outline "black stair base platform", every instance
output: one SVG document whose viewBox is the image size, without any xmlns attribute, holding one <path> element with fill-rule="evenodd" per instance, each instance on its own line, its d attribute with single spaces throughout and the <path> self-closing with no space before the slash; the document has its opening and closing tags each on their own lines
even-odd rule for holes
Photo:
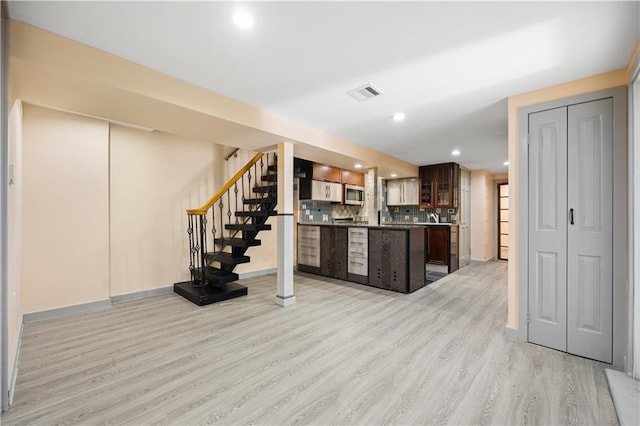
<svg viewBox="0 0 640 426">
<path fill-rule="evenodd" d="M 174 283 L 174 292 L 199 306 L 202 306 L 246 295 L 248 294 L 247 287 L 234 283 L 228 283 L 220 287 L 216 287 L 208 285 L 203 287 L 193 287 L 191 281 Z"/>
</svg>

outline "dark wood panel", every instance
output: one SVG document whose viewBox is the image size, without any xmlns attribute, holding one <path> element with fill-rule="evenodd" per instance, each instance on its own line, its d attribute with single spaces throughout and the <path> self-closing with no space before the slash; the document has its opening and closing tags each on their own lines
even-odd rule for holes
<svg viewBox="0 0 640 426">
<path fill-rule="evenodd" d="M 369 280 L 368 284 L 375 287 L 383 288 L 382 273 L 382 266 L 384 257 L 383 246 L 383 230 L 379 229 L 369 229 L 369 239 L 368 244 L 369 250 L 369 254 L 368 258 L 369 262 Z"/>
<path fill-rule="evenodd" d="M 368 276 L 361 275 L 348 273 L 347 278 L 348 281 L 354 282 L 356 283 L 368 285 L 369 284 L 369 280 Z"/>
<path fill-rule="evenodd" d="M 299 264 L 298 265 L 297 270 L 300 272 L 305 272 L 314 274 L 318 275 L 322 275 L 321 272 L 321 268 L 316 267 L 307 265 Z"/>
<path fill-rule="evenodd" d="M 312 185 L 313 163 L 310 161 L 298 158 L 294 158 L 294 172 L 299 173 L 304 173 L 305 177 L 299 179 L 299 188 L 298 188 L 300 200 L 308 200 L 312 198 Z"/>
<path fill-rule="evenodd" d="M 408 236 L 409 240 L 408 273 L 408 286 L 407 291 L 412 292 L 426 286 L 425 273 L 425 265 L 424 258 L 425 248 L 424 229 L 417 227 L 411 229 Z"/>
<path fill-rule="evenodd" d="M 320 230 L 321 234 L 321 254 L 320 258 L 321 264 L 321 274 L 329 277 L 333 277 L 335 273 L 335 269 L 334 256 L 335 248 L 334 228 L 332 227 L 323 226 Z"/>
<path fill-rule="evenodd" d="M 459 269 L 459 253 L 458 230 L 458 226 L 453 224 L 450 228 L 450 244 L 449 267 L 448 273 L 454 272 Z"/>
<path fill-rule="evenodd" d="M 382 265 L 384 269 L 383 277 L 388 289 L 399 292 L 408 293 L 408 272 L 407 268 L 408 258 L 408 253 L 407 230 L 385 230 L 388 247 L 387 254 L 385 257 L 386 263 Z"/>
<path fill-rule="evenodd" d="M 334 277 L 343 280 L 347 280 L 348 276 L 348 228 L 344 227 L 333 228 L 335 234 L 334 237 L 334 244 L 335 248 L 334 253 Z"/>
<path fill-rule="evenodd" d="M 427 249 L 427 254 L 426 259 L 427 263 L 446 265 L 448 264 L 449 250 L 449 242 L 448 238 L 449 232 L 449 227 L 445 226 L 427 226 L 427 233 L 426 241 Z"/>
</svg>

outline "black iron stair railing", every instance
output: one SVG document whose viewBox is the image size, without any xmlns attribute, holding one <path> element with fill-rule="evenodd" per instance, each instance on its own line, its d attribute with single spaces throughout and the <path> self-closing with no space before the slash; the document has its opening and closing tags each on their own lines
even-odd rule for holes
<svg viewBox="0 0 640 426">
<path fill-rule="evenodd" d="M 201 208 L 188 210 L 189 269 L 192 287 L 222 286 L 238 279 L 238 275 L 233 272 L 237 264 L 249 262 L 250 258 L 245 255 L 248 248 L 262 244 L 256 237 L 260 231 L 272 229 L 266 222 L 269 217 L 276 214 L 277 195 L 276 153 L 258 153 L 242 168 L 212 197 Z M 212 266 L 215 262 L 220 266 Z"/>
</svg>

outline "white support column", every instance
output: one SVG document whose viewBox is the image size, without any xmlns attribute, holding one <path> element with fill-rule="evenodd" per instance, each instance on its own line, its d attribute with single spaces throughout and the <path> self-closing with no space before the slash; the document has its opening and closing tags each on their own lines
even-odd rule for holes
<svg viewBox="0 0 640 426">
<path fill-rule="evenodd" d="M 295 298 L 293 284 L 293 195 L 293 144 L 289 142 L 282 142 L 277 146 L 278 200 L 277 209 L 278 213 L 277 242 L 277 292 L 275 299 L 275 304 L 285 307 L 295 303 Z"/>
</svg>

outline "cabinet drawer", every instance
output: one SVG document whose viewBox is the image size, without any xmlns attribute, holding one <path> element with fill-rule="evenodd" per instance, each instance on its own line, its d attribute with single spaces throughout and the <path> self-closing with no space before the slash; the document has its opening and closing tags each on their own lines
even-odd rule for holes
<svg viewBox="0 0 640 426">
<path fill-rule="evenodd" d="M 362 260 L 354 259 L 350 258 L 348 264 L 348 273 L 351 274 L 366 276 L 368 275 L 368 260 Z"/>
<path fill-rule="evenodd" d="M 298 235 L 299 237 L 319 239 L 320 235 L 320 227 L 318 226 L 314 226 L 304 225 L 298 227 Z"/>
</svg>

